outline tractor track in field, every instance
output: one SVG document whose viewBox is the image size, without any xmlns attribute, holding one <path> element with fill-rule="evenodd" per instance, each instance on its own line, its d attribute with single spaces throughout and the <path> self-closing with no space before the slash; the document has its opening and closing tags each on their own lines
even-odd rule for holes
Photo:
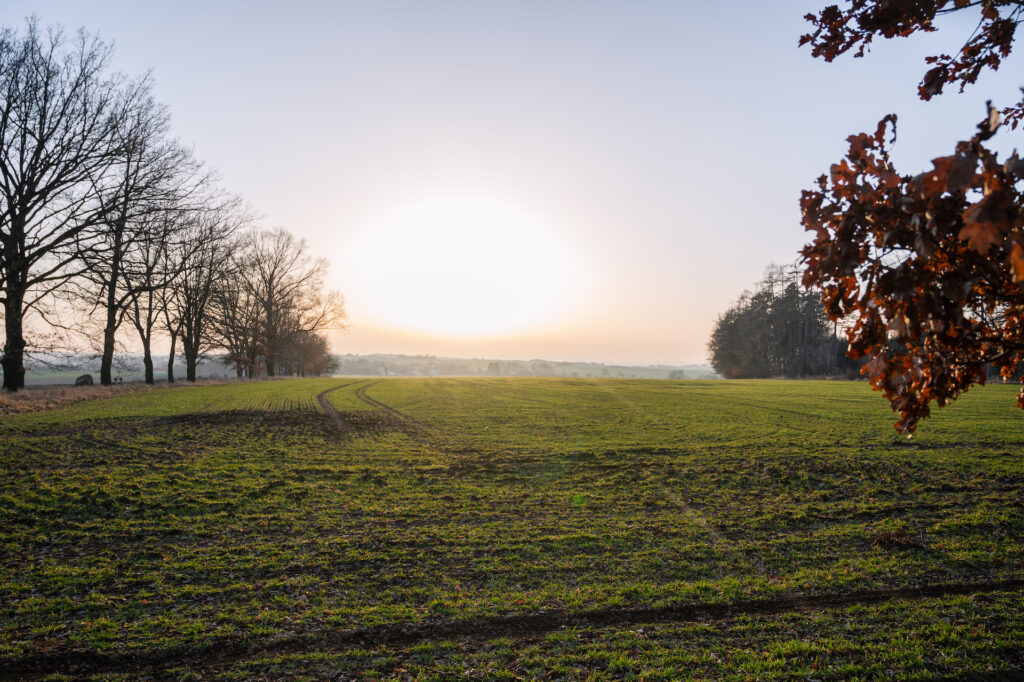
<svg viewBox="0 0 1024 682">
<path fill-rule="evenodd" d="M 316 398 L 328 422 L 329 429 L 339 436 L 344 436 L 351 430 L 349 425 L 338 410 L 331 404 L 327 394 L 352 385 L 359 382 L 353 381 L 330 388 L 319 393 Z"/>
<path fill-rule="evenodd" d="M 360 387 L 354 393 L 356 398 L 374 409 L 382 410 L 395 419 L 402 429 L 411 435 L 417 435 L 422 436 L 429 431 L 428 427 L 417 420 L 390 406 L 371 397 L 365 391 L 379 383 L 376 381 Z"/>
<path fill-rule="evenodd" d="M 389 431 L 401 431 L 406 435 L 427 445 L 430 428 L 411 417 L 367 395 L 366 390 L 380 382 L 360 380 L 346 383 L 326 390 L 317 395 L 317 400 L 327 420 L 329 430 L 339 438 L 343 438 L 358 434 L 365 436 L 379 436 Z M 372 409 L 369 410 L 340 411 L 331 403 L 328 396 L 331 392 L 360 383 L 365 383 L 353 392 L 354 397 Z"/>
<path fill-rule="evenodd" d="M 424 423 L 409 415 L 368 395 L 367 390 L 380 383 L 380 381 L 374 381 L 358 388 L 354 393 L 355 397 L 378 413 L 386 416 L 385 422 L 390 428 L 399 430 L 414 440 L 441 453 L 462 459 L 486 459 L 489 455 L 488 449 L 471 439 L 446 432 Z"/>
<path fill-rule="evenodd" d="M 459 639 L 481 641 L 498 638 L 510 638 L 522 641 L 535 639 L 565 627 L 588 627 L 603 628 L 636 625 L 720 621 L 742 616 L 767 616 L 889 603 L 1023 590 L 1024 579 L 982 583 L 955 583 L 854 591 L 836 594 L 799 595 L 708 604 L 692 603 L 658 607 L 608 608 L 574 612 L 554 611 L 391 624 L 341 630 L 320 630 L 313 633 L 257 638 L 230 636 L 216 637 L 199 646 L 179 646 L 128 653 L 87 651 L 60 646 L 0 662 L 0 679 L 26 679 L 58 674 L 80 677 L 100 674 L 157 674 L 169 668 L 183 668 L 197 673 L 214 672 L 257 656 L 332 652 L 379 646 L 408 646 L 423 642 Z"/>
</svg>

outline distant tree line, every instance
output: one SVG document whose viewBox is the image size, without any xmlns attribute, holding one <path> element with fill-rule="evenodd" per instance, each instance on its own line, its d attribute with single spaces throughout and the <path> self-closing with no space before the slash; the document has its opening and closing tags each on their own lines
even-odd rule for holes
<svg viewBox="0 0 1024 682">
<path fill-rule="evenodd" d="M 0 28 L 0 294 L 4 332 L 1 362 L 5 390 L 23 388 L 26 352 L 52 349 L 56 335 L 91 339 L 100 358 L 100 383 L 111 384 L 114 354 L 125 328 L 143 350 L 146 383 L 154 380 L 153 339 L 169 340 L 168 379 L 174 381 L 173 366 L 180 343 L 188 380 L 194 382 L 199 359 L 221 351 L 239 376 L 324 373 L 331 369 L 329 347 L 321 332 L 341 325 L 345 312 L 340 294 L 324 290 L 325 261 L 311 258 L 304 242 L 284 230 L 254 229 L 239 199 L 220 189 L 215 179 L 171 133 L 168 111 L 154 100 L 148 76 L 132 79 L 110 72 L 111 48 L 82 30 L 71 39 L 57 29 L 43 30 L 31 19 L 23 32 Z"/>
<path fill-rule="evenodd" d="M 710 361 L 716 372 L 726 378 L 745 378 L 829 376 L 857 376 L 860 364 L 846 357 L 847 344 L 838 325 L 828 321 L 817 293 L 805 290 L 800 283 L 799 272 L 795 267 L 773 266 L 768 268 L 763 278 L 752 291 L 746 291 L 716 320 L 707 347 Z"/>
</svg>

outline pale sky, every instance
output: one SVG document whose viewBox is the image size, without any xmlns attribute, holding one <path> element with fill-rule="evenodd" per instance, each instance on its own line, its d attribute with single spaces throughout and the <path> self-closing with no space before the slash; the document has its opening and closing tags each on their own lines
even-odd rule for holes
<svg viewBox="0 0 1024 682">
<path fill-rule="evenodd" d="M 171 109 L 176 134 L 222 175 L 225 187 L 245 197 L 267 227 L 282 226 L 307 240 L 314 254 L 330 259 L 330 285 L 346 295 L 351 328 L 331 336 L 334 352 L 373 352 L 638 363 L 698 363 L 706 361 L 705 344 L 715 318 L 772 263 L 792 262 L 806 240 L 799 222 L 798 195 L 843 154 L 847 135 L 871 129 L 890 111 L 899 114 L 899 140 L 893 157 L 900 172 L 918 172 L 972 133 L 987 99 L 1009 105 L 1024 83 L 1018 58 L 961 95 L 948 94 L 928 104 L 915 99 L 925 55 L 958 48 L 975 27 L 968 17 L 948 23 L 936 34 L 876 45 L 868 57 L 825 64 L 796 46 L 805 14 L 829 3 L 801 2 L 500 2 L 411 0 L 407 2 L 105 2 L 4 0 L 0 23 L 21 27 L 31 13 L 45 26 L 84 27 L 116 45 L 115 65 L 130 75 L 152 69 L 157 98 Z M 1003 133 L 1001 148 L 1012 148 L 1022 133 Z"/>
</svg>

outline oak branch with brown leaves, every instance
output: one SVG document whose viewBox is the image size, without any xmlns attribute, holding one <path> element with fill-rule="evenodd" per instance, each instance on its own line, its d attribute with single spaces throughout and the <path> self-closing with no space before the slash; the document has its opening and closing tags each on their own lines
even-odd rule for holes
<svg viewBox="0 0 1024 682">
<path fill-rule="evenodd" d="M 799 45 L 810 44 L 812 56 L 831 62 L 839 56 L 852 51 L 854 57 L 863 57 L 877 36 L 888 39 L 908 37 L 918 32 L 933 32 L 938 30 L 934 22 L 943 16 L 955 13 L 977 12 L 978 26 L 967 38 L 960 49 L 952 54 L 939 54 L 925 58 L 929 67 L 918 85 L 918 95 L 926 101 L 943 92 L 947 85 L 958 85 L 960 92 L 975 82 L 985 69 L 997 70 L 1011 53 L 1016 30 L 1024 18 L 1024 0 L 850 0 L 844 8 L 832 4 L 817 15 L 808 14 L 804 17 L 815 29 L 799 38 Z M 1005 123 L 1015 129 L 1024 117 L 1024 98 L 1016 104 L 1005 107 L 1001 113 Z"/>
<path fill-rule="evenodd" d="M 802 223 L 815 237 L 802 251 L 805 286 L 820 288 L 829 319 L 846 321 L 850 357 L 870 358 L 862 370 L 901 415 L 896 428 L 911 433 L 934 402 L 942 407 L 973 385 L 985 383 L 987 366 L 996 368 L 1005 380 L 1018 375 L 1024 355 L 1024 233 L 1021 186 L 1024 176 L 1024 162 L 1015 153 L 1003 162 L 984 144 L 998 132 L 1001 118 L 1014 129 L 1024 116 L 1024 100 L 999 112 L 987 104 L 987 114 L 971 139 L 949 145 L 950 154 L 933 159 L 932 169 L 916 175 L 901 175 L 892 165 L 888 148 L 895 142 L 896 115 L 884 117 L 873 134 L 851 135 L 847 156 L 818 180 L 818 189 L 802 192 Z M 1024 0 L 850 0 L 841 8 L 834 5 L 806 17 L 815 30 L 800 38 L 800 45 L 810 44 L 813 56 L 830 61 L 845 53 L 863 56 L 875 37 L 898 38 L 936 30 L 935 19 L 952 12 L 977 12 L 978 26 L 956 53 L 935 55 L 918 88 L 920 99 L 929 100 L 949 85 L 958 85 L 961 91 L 987 69 L 997 70 L 1010 54 L 1016 29 L 1024 18 Z M 1024 409 L 1024 390 L 1017 402 Z"/>
<path fill-rule="evenodd" d="M 851 135 L 847 157 L 819 179 L 819 189 L 802 193 L 803 225 L 816 236 L 803 250 L 804 285 L 818 287 L 829 318 L 853 320 L 848 332 L 851 357 L 872 357 L 865 367 L 874 388 L 883 391 L 901 417 L 896 428 L 911 433 L 934 401 L 941 407 L 975 383 L 985 382 L 985 365 L 990 362 L 1009 378 L 1024 358 L 1024 241 L 1019 183 L 1024 177 L 1024 163 L 1015 153 L 1003 164 L 983 143 L 994 134 L 998 119 L 994 110 L 971 140 L 957 144 L 955 153 L 933 160 L 933 169 L 915 176 L 899 174 L 892 166 L 885 137 L 888 131 L 895 133 L 895 116 L 885 117 L 874 134 Z M 1017 403 L 1024 408 L 1024 391 Z"/>
</svg>

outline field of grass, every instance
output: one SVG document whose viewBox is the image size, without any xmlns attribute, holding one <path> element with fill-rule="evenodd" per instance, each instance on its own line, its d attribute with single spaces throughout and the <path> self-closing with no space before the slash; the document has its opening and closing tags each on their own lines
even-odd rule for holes
<svg viewBox="0 0 1024 682">
<path fill-rule="evenodd" d="M 127 679 L 163 674 L 181 678 L 438 679 L 682 679 L 1001 679 L 1024 675 L 1024 418 L 1014 406 L 1014 387 L 980 388 L 925 422 L 911 440 L 896 434 L 886 402 L 863 383 L 517 379 L 319 379 L 176 388 L 79 403 L 54 411 L 0 417 L 0 677 Z"/>
</svg>

